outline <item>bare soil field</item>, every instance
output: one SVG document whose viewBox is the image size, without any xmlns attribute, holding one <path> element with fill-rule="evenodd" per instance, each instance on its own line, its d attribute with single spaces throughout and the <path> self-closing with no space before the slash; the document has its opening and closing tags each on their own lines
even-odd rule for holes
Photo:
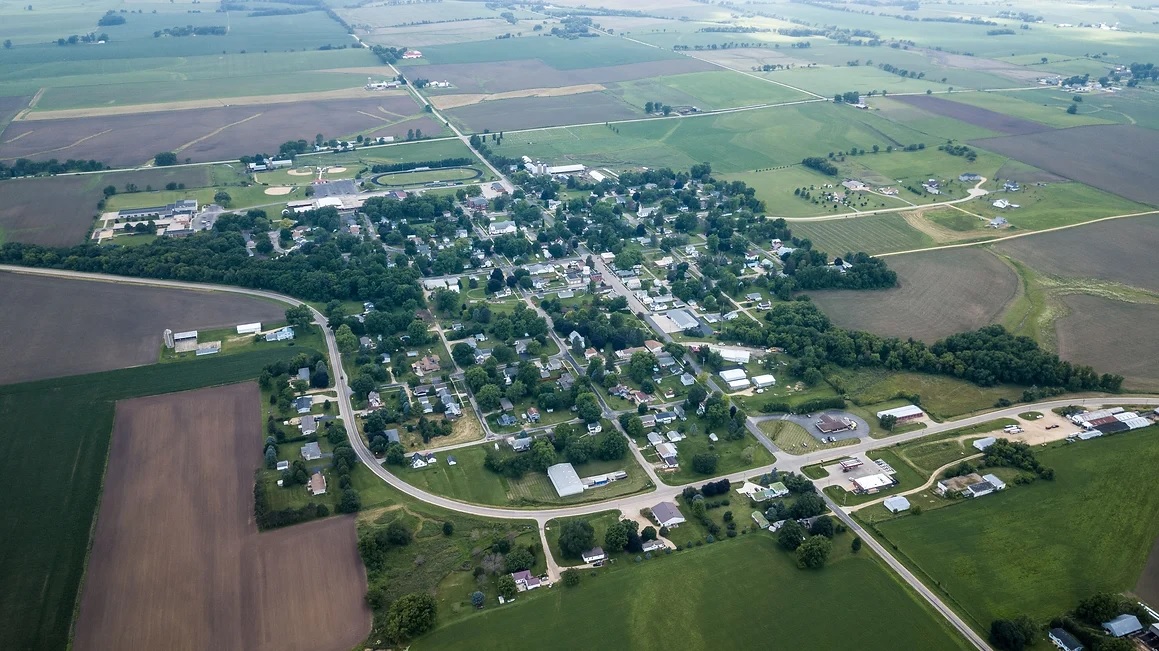
<svg viewBox="0 0 1159 651">
<path fill-rule="evenodd" d="M 330 649 L 344 651 L 359 643 L 369 631 L 370 615 L 363 601 L 365 575 L 357 551 L 353 518 L 333 518 L 268 534 L 258 534 L 252 519 L 252 473 L 261 464 L 259 388 L 252 383 L 122 401 L 117 404 L 106 479 L 77 619 L 74 645 L 75 649 Z"/>
<path fill-rule="evenodd" d="M 281 143 L 300 138 L 310 140 L 321 130 L 328 137 L 340 137 L 376 127 L 383 120 L 418 114 L 418 105 L 410 96 L 382 96 L 355 99 L 229 107 L 21 122 L 11 124 L 0 147 L 0 160 L 24 157 L 32 159 L 65 158 L 94 159 L 116 166 L 141 165 L 161 151 L 176 151 L 180 160 L 188 158 L 195 162 L 230 160 L 255 151 L 276 151 Z M 392 135 L 405 135 L 407 127 L 403 124 L 401 131 Z"/>
<path fill-rule="evenodd" d="M 1156 539 L 1133 592 L 1148 604 L 1159 602 L 1159 539 Z"/>
<path fill-rule="evenodd" d="M 8 123 L 23 109 L 28 105 L 29 97 L 0 97 L 0 135 L 2 135 Z"/>
<path fill-rule="evenodd" d="M 1043 76 L 1043 72 L 1032 68 L 998 60 L 971 56 L 952 54 L 942 51 L 926 49 L 921 51 L 924 55 L 929 56 L 937 65 L 989 73 L 1002 77 L 1022 82 L 1033 82 L 1038 78 Z"/>
<path fill-rule="evenodd" d="M 975 146 L 1004 155 L 1035 167 L 1112 193 L 1131 200 L 1159 206 L 1159 183 L 1155 182 L 1154 166 L 1150 164 L 1159 148 L 1159 132 L 1134 125 L 1095 125 L 1043 132 L 970 141 Z"/>
<path fill-rule="evenodd" d="M 715 70 L 716 66 L 689 58 L 682 58 L 627 64 L 623 65 L 559 71 L 539 60 L 529 60 L 506 62 L 502 65 L 491 63 L 461 64 L 439 64 L 424 66 L 421 74 L 426 79 L 451 82 L 455 87 L 446 92 L 456 93 L 479 94 L 498 93 L 543 87 L 546 82 L 559 87 L 610 83 L 692 72 Z M 439 91 L 433 91 L 432 95 L 437 95 Z"/>
<path fill-rule="evenodd" d="M 443 110 L 468 106 L 487 101 L 535 97 L 558 97 L 605 90 L 604 86 L 596 84 L 583 84 L 585 85 L 559 87 L 534 88 L 488 94 L 458 94 L 434 96 L 430 100 L 435 107 Z"/>
<path fill-rule="evenodd" d="M 995 172 L 995 179 L 1004 181 L 1011 180 L 1022 184 L 1043 183 L 1052 183 L 1066 181 L 1063 177 L 1033 167 L 1018 161 L 1008 160 Z"/>
<path fill-rule="evenodd" d="M 889 258 L 889 264 L 898 274 L 899 287 L 882 291 L 857 291 L 849 290 L 810 292 L 813 299 L 835 323 L 843 327 L 867 331 L 886 336 L 911 337 L 928 342 L 959 332 L 976 329 L 995 321 L 1019 290 L 1019 277 L 1003 262 L 990 252 L 975 248 L 901 255 Z"/>
<path fill-rule="evenodd" d="M 696 58 L 716 63 L 735 70 L 750 72 L 754 66 L 774 65 L 778 64 L 786 66 L 790 65 L 803 67 L 811 64 L 808 59 L 798 58 L 784 53 L 778 49 L 754 48 L 727 48 L 729 49 L 707 50 L 696 52 Z"/>
<path fill-rule="evenodd" d="M 484 128 L 493 131 L 506 131 L 573 124 L 592 123 L 638 117 L 626 104 L 603 93 L 585 93 L 576 95 L 553 97 L 521 98 L 482 103 L 450 110 L 446 112 L 475 132 L 481 132 Z"/>
<path fill-rule="evenodd" d="M 1112 220 L 1028 237 L 1014 239 L 995 245 L 995 250 L 1020 260 L 1035 270 L 1052 275 L 1109 280 L 1159 293 L 1159 267 L 1146 261 L 1152 260 L 1159 247 L 1159 214 L 1142 217 Z"/>
<path fill-rule="evenodd" d="M 403 141 L 408 130 L 413 129 L 420 130 L 426 135 L 432 135 L 439 134 L 444 127 L 441 123 L 426 117 L 418 117 L 393 124 L 388 124 L 376 129 L 371 128 L 364 134 L 373 137 L 393 135 L 396 141 Z"/>
<path fill-rule="evenodd" d="M 951 118 L 996 132 L 1014 135 L 1030 134 L 1047 131 L 1054 131 L 1053 127 L 1038 122 L 1010 116 L 986 109 L 927 95 L 908 95 L 904 96 L 891 96 L 891 99 L 903 102 L 935 114 Z"/>
<path fill-rule="evenodd" d="M 212 294 L 192 291 L 142 287 L 0 272 L 0 302 L 6 309 L 0 311 L 0 332 L 6 333 L 0 340 L 0 384 L 83 374 L 157 362 L 165 327 L 175 331 L 217 328 L 258 321 L 284 321 L 284 305 L 239 295 Z"/>
<path fill-rule="evenodd" d="M 1116 373 L 1125 377 L 1125 387 L 1144 390 L 1159 390 L 1159 367 L 1154 363 L 1159 354 L 1159 337 L 1154 336 L 1159 322 L 1159 305 L 1132 303 L 1084 294 L 1078 294 L 1061 297 L 1070 313 L 1056 321 L 1058 352 L 1063 359 L 1091 366 L 1100 372 Z"/>
</svg>

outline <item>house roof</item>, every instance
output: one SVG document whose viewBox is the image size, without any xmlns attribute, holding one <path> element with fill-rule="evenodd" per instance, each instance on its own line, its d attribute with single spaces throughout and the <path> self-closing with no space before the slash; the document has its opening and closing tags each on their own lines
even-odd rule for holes
<svg viewBox="0 0 1159 651">
<path fill-rule="evenodd" d="M 583 482 L 579 477 L 571 463 L 560 463 L 549 467 L 547 473 L 558 494 L 562 497 L 579 494 L 583 492 L 584 488 Z"/>
<path fill-rule="evenodd" d="M 1143 630 L 1143 626 L 1135 615 L 1127 614 L 1122 614 L 1110 621 L 1102 623 L 1102 627 L 1110 634 L 1116 637 L 1121 637 Z"/>
<path fill-rule="evenodd" d="M 900 419 L 905 418 L 919 416 L 923 416 L 924 412 L 918 407 L 914 405 L 907 405 L 901 407 L 877 412 L 876 415 L 879 419 L 884 416 L 890 415 Z"/>
<path fill-rule="evenodd" d="M 889 510 L 894 513 L 906 510 L 910 508 L 910 502 L 903 496 L 898 495 L 887 498 L 883 501 L 883 505 Z"/>
<path fill-rule="evenodd" d="M 1079 651 L 1084 648 L 1081 642 L 1070 633 L 1064 629 L 1060 628 L 1053 628 L 1049 631 L 1049 635 L 1063 651 Z"/>
<path fill-rule="evenodd" d="M 675 519 L 684 519 L 677 506 L 670 502 L 661 502 L 652 508 L 652 512 L 657 521 L 662 524 Z"/>
</svg>

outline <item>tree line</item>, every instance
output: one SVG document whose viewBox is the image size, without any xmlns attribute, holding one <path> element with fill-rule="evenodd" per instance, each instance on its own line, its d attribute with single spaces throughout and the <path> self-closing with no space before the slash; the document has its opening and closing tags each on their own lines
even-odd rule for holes
<svg viewBox="0 0 1159 651">
<path fill-rule="evenodd" d="M 10 164 L 0 161 L 0 178 L 10 178 L 43 175 L 54 175 L 72 172 L 87 172 L 104 170 L 107 166 L 103 163 L 95 160 L 85 160 L 69 159 L 63 162 L 54 158 L 46 161 L 33 161 L 28 159 L 20 158 Z"/>
</svg>

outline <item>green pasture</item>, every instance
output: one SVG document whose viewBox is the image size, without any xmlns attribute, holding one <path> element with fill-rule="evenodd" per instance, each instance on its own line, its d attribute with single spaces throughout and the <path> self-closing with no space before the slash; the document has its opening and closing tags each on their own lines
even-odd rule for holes
<svg viewBox="0 0 1159 651">
<path fill-rule="evenodd" d="M 603 568 L 595 574 L 585 571 L 577 588 L 556 587 L 522 595 L 513 606 L 489 605 L 479 614 L 435 631 L 413 644 L 416 649 L 488 649 L 537 648 L 537 641 L 549 639 L 560 649 L 587 649 L 604 647 L 639 648 L 661 639 L 680 640 L 681 649 L 748 648 L 765 645 L 789 648 L 838 648 L 855 638 L 863 649 L 965 649 L 966 644 L 866 551 L 852 556 L 846 537 L 839 538 L 827 568 L 808 572 L 797 569 L 792 556 L 777 547 L 771 534 L 757 532 L 683 552 L 659 556 L 628 568 Z M 745 595 L 736 599 L 721 599 L 722 594 Z"/>
<path fill-rule="evenodd" d="M 973 139 L 1002 136 L 1004 134 L 934 113 L 917 107 L 902 101 L 895 96 L 883 97 L 878 96 L 869 100 L 870 110 L 884 118 L 902 123 L 911 128 L 930 137 L 929 143 L 939 143 L 945 140 L 967 141 Z"/>
<path fill-rule="evenodd" d="M 797 67 L 787 70 L 779 70 L 760 74 L 770 79 L 830 97 L 838 93 L 856 91 L 866 95 L 870 90 L 885 91 L 889 94 L 906 93 L 923 93 L 927 90 L 944 91 L 954 82 L 941 83 L 939 78 L 909 79 L 882 70 L 875 65 L 860 65 L 856 66 L 836 65 L 835 66 Z M 860 52 L 851 50 L 841 52 L 850 57 L 859 56 Z M 893 53 L 888 54 L 881 52 L 882 61 L 889 61 Z M 903 66 L 902 62 L 893 62 L 893 65 Z"/>
<path fill-rule="evenodd" d="M 10 420 L 8 435 L 0 439 L 4 474 L 9 479 L 10 503 L 0 528 L 0 538 L 6 541 L 6 553 L 0 561 L 0 578 L 7 587 L 0 596 L 0 647 L 16 649 L 58 649 L 67 647 L 71 621 L 101 488 L 112 427 L 115 400 L 174 392 L 253 379 L 264 365 L 294 356 L 296 349 L 274 348 L 237 355 L 196 359 L 185 363 L 149 366 L 0 387 L 0 409 Z"/>
<path fill-rule="evenodd" d="M 986 234 L 986 223 L 978 218 L 960 210 L 950 207 L 928 211 L 922 214 L 923 218 L 942 227 L 953 231 L 978 235 Z"/>
<path fill-rule="evenodd" d="M 963 209 L 986 217 L 1003 216 L 1017 229 L 1038 230 L 1082 223 L 1097 218 L 1151 211 L 1151 208 L 1077 182 L 1038 184 L 1022 184 L 1023 190 L 1015 193 L 996 192 L 959 205 Z M 997 199 L 1004 199 L 1021 207 L 1017 208 L 999 209 L 992 206 Z"/>
<path fill-rule="evenodd" d="M 895 213 L 881 214 L 822 221 L 792 222 L 791 226 L 794 236 L 811 239 L 816 250 L 824 251 L 834 256 L 859 251 L 874 254 L 927 247 L 935 244 L 932 238 L 908 224 L 903 217 Z"/>
<path fill-rule="evenodd" d="M 1007 115 L 1034 121 L 1050 126 L 1060 128 L 1089 125 L 1108 124 L 1122 121 L 1101 118 L 1083 111 L 1073 115 L 1066 113 L 1066 109 L 1072 102 L 1073 95 L 1048 89 L 1034 91 L 982 93 L 956 93 L 942 98 L 983 108 Z M 1084 96 L 1083 105 L 1089 99 L 1097 103 L 1098 95 Z"/>
<path fill-rule="evenodd" d="M 674 106 L 693 105 L 704 111 L 809 99 L 808 95 L 746 75 L 721 70 L 664 76 L 619 83 L 610 85 L 610 93 L 638 109 L 642 109 L 647 102 L 651 101 Z"/>
<path fill-rule="evenodd" d="M 982 630 L 994 618 L 1026 614 L 1043 621 L 1071 609 L 1081 599 L 1097 592 L 1119 592 L 1133 588 L 1159 531 L 1159 494 L 1150 488 L 1154 465 L 1159 461 L 1159 446 L 1155 446 L 1156 427 L 1075 444 L 1055 444 L 1036 453 L 1043 464 L 1056 470 L 1055 480 L 1011 487 L 1002 493 L 960 503 L 916 517 L 909 516 L 876 525 L 877 532 L 944 594 Z M 960 553 L 966 548 L 979 553 Z"/>
<path fill-rule="evenodd" d="M 501 39 L 422 47 L 424 59 L 400 61 L 399 66 L 410 67 L 426 62 L 432 64 L 459 64 L 513 62 L 530 59 L 537 59 L 558 70 L 576 70 L 586 68 L 606 67 L 675 58 L 680 56 L 668 51 L 649 47 L 620 38 L 603 36 L 570 40 L 545 35 L 537 37 Z"/>
<path fill-rule="evenodd" d="M 843 389 L 850 399 L 861 405 L 875 405 L 895 398 L 900 395 L 918 395 L 923 409 L 936 419 L 946 419 L 992 408 L 998 399 L 1003 398 L 1014 401 L 1021 397 L 1022 388 L 1013 386 L 981 387 L 959 379 L 943 376 L 909 372 L 893 372 L 877 369 L 843 370 L 835 374 Z"/>
</svg>

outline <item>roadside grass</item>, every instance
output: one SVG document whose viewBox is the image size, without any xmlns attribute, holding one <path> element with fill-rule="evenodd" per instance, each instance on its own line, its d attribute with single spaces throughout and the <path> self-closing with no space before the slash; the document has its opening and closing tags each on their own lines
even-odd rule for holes
<svg viewBox="0 0 1159 651">
<path fill-rule="evenodd" d="M 838 440 L 831 443 L 821 443 L 801 426 L 791 421 L 770 420 L 759 423 L 759 428 L 780 448 L 795 455 L 805 454 L 816 451 L 844 447 L 857 444 L 860 440 L 856 438 Z"/>
<path fill-rule="evenodd" d="M 849 398 L 859 405 L 874 405 L 903 396 L 919 395 L 922 409 L 936 419 L 945 419 L 991 408 L 1001 398 L 1015 401 L 1021 398 L 1023 388 L 1012 386 L 982 387 L 954 378 L 909 372 L 893 372 L 877 369 L 861 369 L 857 370 L 841 370 L 835 374 Z"/>
<path fill-rule="evenodd" d="M 0 598 L 0 648 L 57 649 L 66 647 L 100 492 L 111 435 L 115 401 L 237 382 L 257 377 L 264 365 L 295 356 L 301 349 L 272 348 L 227 356 L 202 358 L 182 363 L 149 366 L 0 387 L 0 410 L 11 422 L 6 436 L 0 438 L 4 474 L 9 480 L 11 501 L 0 529 L 0 539 L 6 540 L 6 553 L 0 563 L 0 579 L 6 587 Z"/>
<path fill-rule="evenodd" d="M 847 535 L 837 538 L 829 566 L 819 571 L 799 571 L 791 555 L 776 547 L 773 535 L 752 532 L 735 539 L 671 554 L 663 554 L 625 569 L 604 567 L 594 573 L 585 571 L 577 588 L 556 587 L 519 596 L 514 606 L 489 607 L 467 620 L 443 627 L 414 643 L 414 649 L 509 649 L 513 626 L 522 628 L 527 639 L 550 639 L 560 649 L 643 648 L 660 639 L 680 640 L 681 649 L 749 648 L 768 644 L 786 648 L 838 648 L 855 635 L 863 649 L 921 648 L 926 649 L 966 649 L 965 643 L 868 553 L 850 554 Z M 745 594 L 748 598 L 737 600 L 720 599 L 722 594 Z M 769 603 L 776 603 L 777 617 L 767 617 Z M 830 612 L 846 613 L 834 620 Z M 828 608 L 814 606 L 821 599 Z"/>
<path fill-rule="evenodd" d="M 931 237 L 910 225 L 900 214 L 888 213 L 843 219 L 791 223 L 794 236 L 811 239 L 816 250 L 824 251 L 831 256 L 841 256 L 848 252 L 861 252 L 875 254 L 929 247 L 936 244 Z"/>
<path fill-rule="evenodd" d="M 916 517 L 903 517 L 876 525 L 875 531 L 911 565 L 929 577 L 928 583 L 948 594 L 982 631 L 995 618 L 1026 614 L 1042 622 L 1072 608 L 1079 600 L 1097 592 L 1117 592 L 1133 589 L 1159 531 L 1159 494 L 1152 490 L 1153 469 L 1159 461 L 1159 446 L 1154 445 L 1157 428 L 1153 427 L 1072 445 L 1055 444 L 1037 454 L 1043 464 L 1056 470 L 1056 479 L 1012 488 L 982 499 L 965 501 Z M 985 550 L 963 555 L 962 549 Z"/>
</svg>

